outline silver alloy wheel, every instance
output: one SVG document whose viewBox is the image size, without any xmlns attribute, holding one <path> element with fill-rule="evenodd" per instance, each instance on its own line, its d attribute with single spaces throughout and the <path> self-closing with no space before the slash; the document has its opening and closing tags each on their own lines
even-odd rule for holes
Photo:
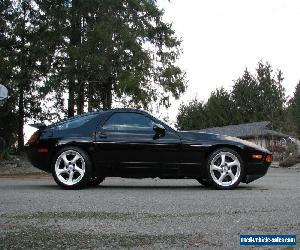
<svg viewBox="0 0 300 250">
<path fill-rule="evenodd" d="M 210 172 L 211 176 L 215 182 L 217 184 L 221 186 L 226 187 L 230 186 L 236 183 L 238 180 L 240 176 L 241 172 L 241 164 L 237 156 L 229 152 L 219 152 L 212 160 L 210 166 Z"/>
<path fill-rule="evenodd" d="M 64 184 L 70 186 L 77 184 L 83 177 L 85 173 L 85 161 L 81 154 L 74 150 L 69 150 L 62 152 L 57 159 L 55 165 L 55 173 L 59 181 Z"/>
</svg>

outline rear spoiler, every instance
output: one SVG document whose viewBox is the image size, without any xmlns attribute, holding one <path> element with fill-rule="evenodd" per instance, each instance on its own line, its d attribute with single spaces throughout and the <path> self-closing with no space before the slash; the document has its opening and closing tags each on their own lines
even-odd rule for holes
<svg viewBox="0 0 300 250">
<path fill-rule="evenodd" d="M 44 123 L 37 123 L 33 124 L 29 124 L 29 126 L 39 129 L 43 129 L 47 127 L 46 126 Z"/>
</svg>

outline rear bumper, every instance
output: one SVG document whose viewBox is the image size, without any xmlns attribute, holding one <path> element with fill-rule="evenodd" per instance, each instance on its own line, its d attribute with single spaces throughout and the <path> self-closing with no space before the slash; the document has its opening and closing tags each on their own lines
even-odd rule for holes
<svg viewBox="0 0 300 250">
<path fill-rule="evenodd" d="M 30 146 L 26 146 L 25 148 L 27 155 L 27 157 L 30 162 L 34 167 L 47 172 L 51 172 L 50 159 L 49 153 L 44 153 L 38 152 L 37 148 Z"/>
</svg>

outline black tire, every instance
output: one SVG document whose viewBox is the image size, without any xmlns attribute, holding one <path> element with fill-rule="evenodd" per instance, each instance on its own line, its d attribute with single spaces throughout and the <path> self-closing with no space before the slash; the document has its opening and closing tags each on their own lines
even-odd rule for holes
<svg viewBox="0 0 300 250">
<path fill-rule="evenodd" d="M 206 187 L 209 187 L 210 185 L 208 181 L 204 178 L 197 178 L 196 180 L 202 185 Z"/>
<path fill-rule="evenodd" d="M 58 151 L 53 158 L 52 164 L 51 167 L 53 177 L 56 183 L 61 187 L 65 189 L 81 189 L 87 186 L 90 180 L 91 180 L 92 172 L 92 166 L 91 161 L 89 156 L 85 151 L 78 147 L 74 147 L 70 146 L 69 147 L 65 147 Z M 59 177 L 57 172 L 56 171 L 56 164 L 59 165 L 59 160 L 62 161 L 62 158 L 60 158 L 63 154 L 69 152 L 74 152 L 83 158 L 79 159 L 81 163 L 84 167 L 80 166 L 85 169 L 84 170 L 81 175 L 80 173 L 81 179 L 77 182 L 73 184 L 67 184 L 62 181 L 62 177 Z M 75 175 L 75 170 L 73 170 L 73 174 Z M 64 165 L 64 162 L 61 162 L 62 165 Z M 58 165 L 58 169 L 62 169 L 59 167 Z M 64 174 L 68 175 L 68 172 Z"/>
<path fill-rule="evenodd" d="M 92 177 L 90 181 L 88 182 L 87 186 L 90 187 L 95 187 L 97 186 L 105 180 L 105 177 Z"/>
<path fill-rule="evenodd" d="M 206 177 L 209 184 L 213 187 L 217 189 L 224 189 L 222 190 L 232 189 L 236 188 L 242 180 L 244 173 L 244 165 L 241 157 L 236 151 L 229 148 L 221 148 L 216 150 L 209 156 L 206 167 Z M 217 164 L 217 168 L 222 170 L 221 171 L 217 170 L 212 170 L 210 169 L 215 168 L 216 164 L 211 163 L 217 163 L 220 159 L 220 166 Z M 224 164 L 222 164 L 222 155 L 224 158 Z M 234 162 L 238 163 L 232 166 L 230 163 L 235 163 Z M 226 176 L 225 178 L 221 179 L 222 175 Z M 228 180 L 224 183 L 223 180 Z M 220 175 L 218 180 L 218 174 Z M 234 178 L 230 177 L 234 175 Z M 227 157 L 227 162 L 226 160 Z"/>
</svg>

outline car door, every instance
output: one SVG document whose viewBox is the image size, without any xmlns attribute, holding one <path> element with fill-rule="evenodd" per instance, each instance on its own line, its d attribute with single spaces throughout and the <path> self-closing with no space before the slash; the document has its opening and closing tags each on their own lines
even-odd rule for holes
<svg viewBox="0 0 300 250">
<path fill-rule="evenodd" d="M 174 133 L 166 128 L 164 135 L 157 136 L 152 127 L 157 123 L 152 118 L 142 113 L 128 112 L 114 112 L 107 120 L 100 129 L 96 135 L 96 150 L 101 164 L 109 163 L 109 165 L 120 170 L 133 169 L 146 169 L 153 170 L 158 168 L 168 170 L 175 169 L 175 166 L 178 161 L 178 153 L 180 149 L 181 142 L 179 137 Z"/>
</svg>

